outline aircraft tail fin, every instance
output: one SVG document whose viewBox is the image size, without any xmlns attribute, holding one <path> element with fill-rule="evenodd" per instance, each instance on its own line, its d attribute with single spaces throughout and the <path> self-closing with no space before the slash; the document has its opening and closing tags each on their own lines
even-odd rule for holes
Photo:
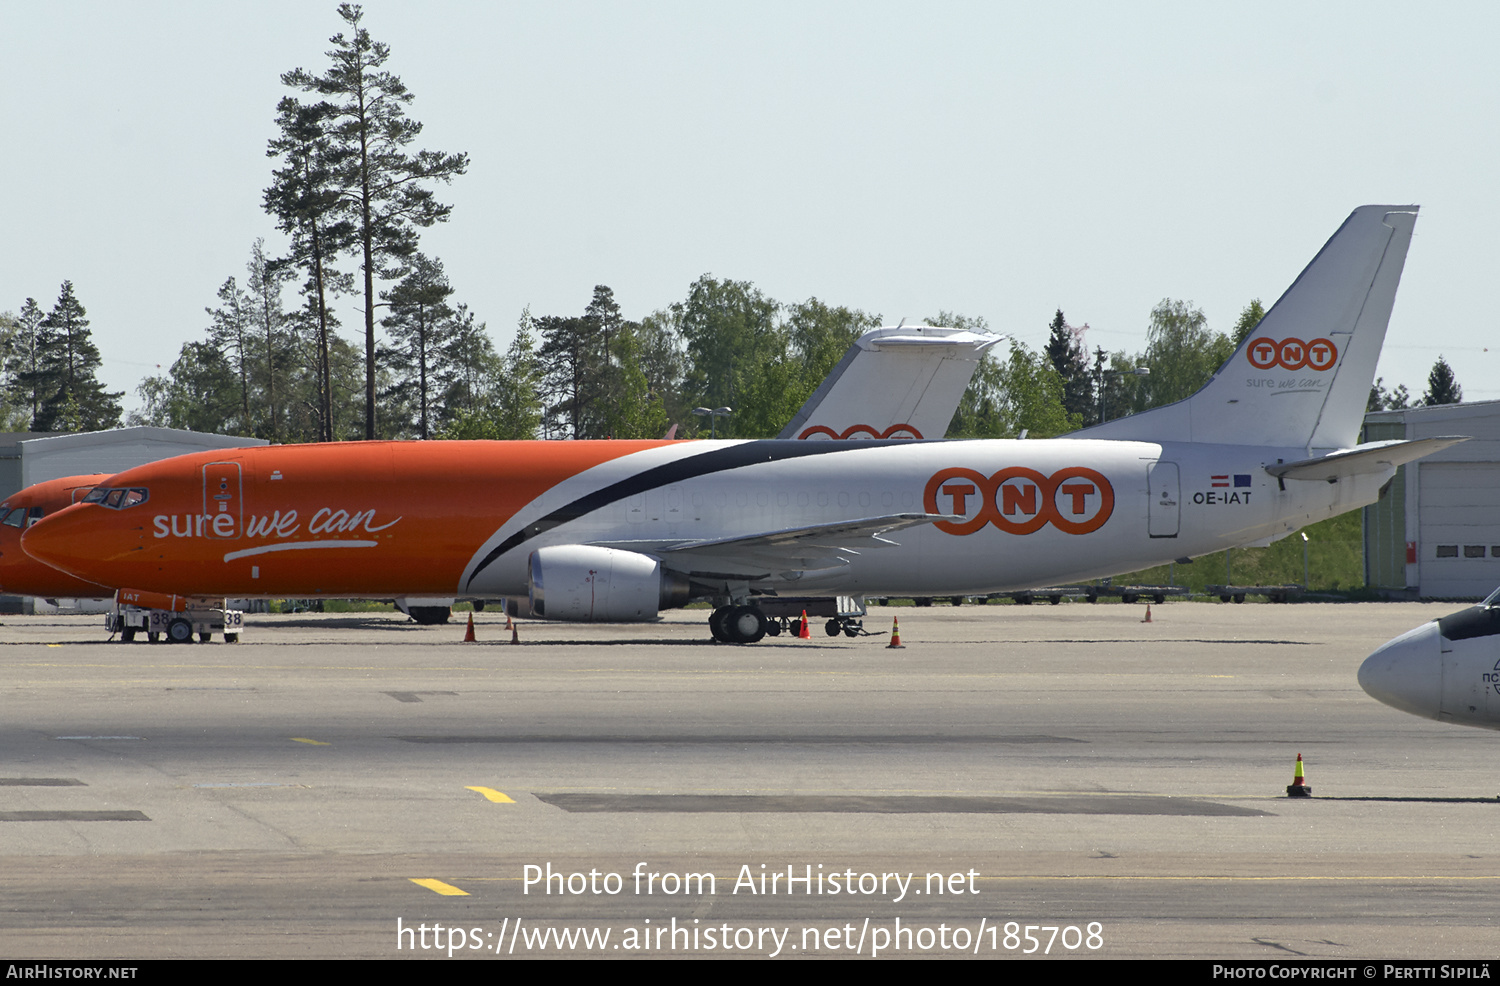
<svg viewBox="0 0 1500 986">
<path fill-rule="evenodd" d="M 904 325 L 867 331 L 854 344 L 778 437 L 782 439 L 905 438 L 942 438 L 985 351 L 1003 338 L 952 328 Z"/>
<path fill-rule="evenodd" d="M 1367 205 L 1355 210 L 1206 386 L 1186 400 L 1085 429 L 1072 437 L 1335 449 L 1353 447 L 1357 440 L 1418 210 L 1416 206 Z"/>
</svg>

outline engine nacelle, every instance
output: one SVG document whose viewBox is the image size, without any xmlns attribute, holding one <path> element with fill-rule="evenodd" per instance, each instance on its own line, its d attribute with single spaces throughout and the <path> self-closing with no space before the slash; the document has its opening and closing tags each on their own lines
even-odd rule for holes
<svg viewBox="0 0 1500 986">
<path fill-rule="evenodd" d="M 530 556 L 529 602 L 532 613 L 547 619 L 590 622 L 629 622 L 655 619 L 661 609 L 684 606 L 690 599 L 690 583 L 686 577 L 663 568 L 658 560 L 632 551 L 584 545 L 556 545 L 537 549 Z"/>
</svg>

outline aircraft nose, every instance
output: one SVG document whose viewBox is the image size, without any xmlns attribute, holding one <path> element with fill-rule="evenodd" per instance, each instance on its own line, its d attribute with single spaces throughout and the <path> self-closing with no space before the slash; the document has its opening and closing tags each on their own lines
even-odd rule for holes
<svg viewBox="0 0 1500 986">
<path fill-rule="evenodd" d="M 1433 621 L 1385 643 L 1365 660 L 1358 671 L 1358 683 L 1371 696 L 1381 702 L 1406 712 L 1429 718 L 1437 718 L 1440 712 L 1442 691 L 1441 638 L 1439 625 Z"/>
</svg>

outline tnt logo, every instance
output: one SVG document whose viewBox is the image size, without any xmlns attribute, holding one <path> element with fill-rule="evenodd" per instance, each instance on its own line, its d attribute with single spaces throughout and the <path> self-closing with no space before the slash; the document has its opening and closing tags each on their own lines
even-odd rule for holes
<svg viewBox="0 0 1500 986">
<path fill-rule="evenodd" d="M 1260 370 L 1267 370 L 1278 366 L 1293 371 L 1305 368 L 1321 371 L 1331 368 L 1337 360 L 1338 350 L 1330 339 L 1318 338 L 1308 342 L 1293 337 L 1279 341 L 1264 337 L 1251 340 L 1247 353 L 1251 365 Z"/>
<path fill-rule="evenodd" d="M 863 424 L 852 425 L 840 433 L 825 425 L 811 426 L 798 435 L 798 439 L 808 439 L 823 436 L 831 440 L 836 440 L 866 437 L 876 439 L 923 439 L 919 430 L 908 424 L 898 422 L 880 431 L 871 426 Z"/>
<path fill-rule="evenodd" d="M 969 535 L 989 524 L 1008 534 L 1025 535 L 1037 532 L 1050 523 L 1065 534 L 1086 534 L 1097 530 L 1107 522 L 1115 504 L 1111 483 L 1097 471 L 1083 467 L 1069 467 L 1047 476 L 1027 467 L 1010 467 L 987 477 L 972 469 L 956 467 L 940 471 L 927 482 L 923 501 L 928 512 L 963 515 L 963 521 L 936 521 L 933 526 L 952 535 Z"/>
</svg>

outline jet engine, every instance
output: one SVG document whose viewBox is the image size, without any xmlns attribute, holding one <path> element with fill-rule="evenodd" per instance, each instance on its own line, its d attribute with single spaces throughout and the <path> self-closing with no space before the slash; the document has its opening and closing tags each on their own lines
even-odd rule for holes
<svg viewBox="0 0 1500 986">
<path fill-rule="evenodd" d="M 632 551 L 585 545 L 556 545 L 537 549 L 530 556 L 529 600 L 532 614 L 548 619 L 587 622 L 629 622 L 655 619 L 661 609 L 684 606 L 691 598 L 690 581 L 681 574 L 664 569 L 658 560 Z"/>
</svg>

